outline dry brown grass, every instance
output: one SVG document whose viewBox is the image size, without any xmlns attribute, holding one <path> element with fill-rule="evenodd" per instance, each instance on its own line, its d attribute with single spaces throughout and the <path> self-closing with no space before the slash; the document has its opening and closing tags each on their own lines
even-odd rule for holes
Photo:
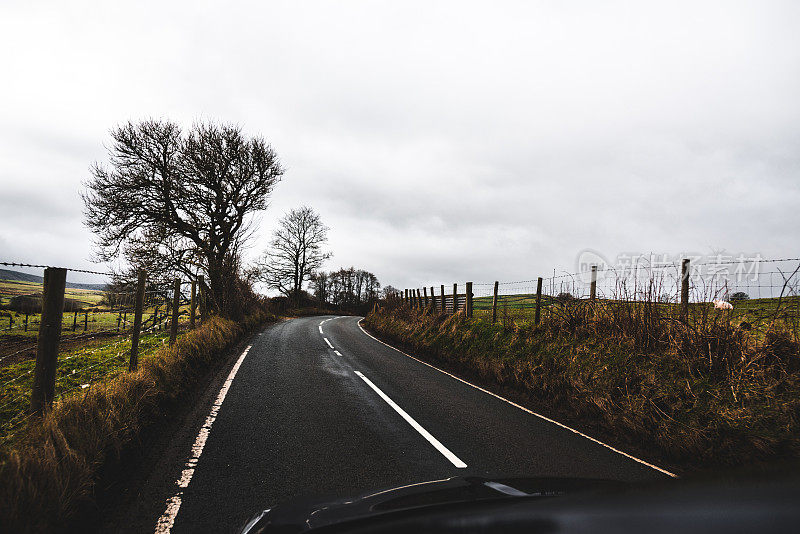
<svg viewBox="0 0 800 534">
<path fill-rule="evenodd" d="M 616 443 L 682 472 L 748 463 L 800 457 L 800 346 L 795 325 L 778 317 L 760 329 L 747 329 L 712 314 L 693 317 L 688 325 L 681 323 L 656 303 L 593 303 L 576 301 L 559 307 L 538 328 L 501 319 L 495 326 L 484 320 L 410 310 L 402 305 L 387 306 L 367 316 L 366 326 L 389 339 L 440 360 L 491 385 L 518 393 L 530 402 Z"/>
<path fill-rule="evenodd" d="M 84 392 L 62 399 L 39 421 L 32 421 L 11 449 L 0 451 L 0 532 L 40 532 L 66 529 L 70 519 L 91 497 L 94 484 L 100 470 L 109 462 L 118 459 L 122 450 L 137 438 L 146 426 L 159 418 L 177 398 L 196 386 L 198 381 L 224 352 L 244 334 L 270 318 L 260 312 L 238 323 L 215 317 L 197 329 L 185 335 L 172 347 L 167 347 L 141 363 L 138 370 L 92 386 Z"/>
</svg>

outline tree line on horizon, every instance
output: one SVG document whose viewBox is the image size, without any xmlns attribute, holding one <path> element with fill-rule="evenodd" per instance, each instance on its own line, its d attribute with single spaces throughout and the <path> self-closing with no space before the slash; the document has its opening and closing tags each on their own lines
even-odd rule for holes
<svg viewBox="0 0 800 534">
<path fill-rule="evenodd" d="M 367 271 L 351 267 L 329 272 L 321 271 L 313 274 L 311 278 L 311 287 L 314 299 L 320 303 L 343 309 L 359 309 L 376 301 L 381 296 L 380 292 L 381 286 L 376 275 Z"/>
</svg>

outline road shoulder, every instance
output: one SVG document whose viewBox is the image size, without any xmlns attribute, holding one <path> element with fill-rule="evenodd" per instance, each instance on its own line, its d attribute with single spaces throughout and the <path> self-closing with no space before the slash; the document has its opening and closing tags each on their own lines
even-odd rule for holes
<svg viewBox="0 0 800 534">
<path fill-rule="evenodd" d="M 262 332 L 285 322 L 281 321 L 258 329 L 228 350 L 215 368 L 207 373 L 193 392 L 182 397 L 173 410 L 150 428 L 140 441 L 122 453 L 123 459 L 114 471 L 104 473 L 96 490 L 96 497 L 101 523 L 96 525 L 94 530 L 98 532 L 136 533 L 153 531 L 158 517 L 162 514 L 165 502 L 175 492 L 175 482 L 195 438 L 218 392 L 243 349 Z"/>
</svg>

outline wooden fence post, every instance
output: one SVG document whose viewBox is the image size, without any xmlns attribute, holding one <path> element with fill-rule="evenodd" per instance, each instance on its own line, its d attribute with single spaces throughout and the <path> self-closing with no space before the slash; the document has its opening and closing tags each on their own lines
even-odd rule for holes
<svg viewBox="0 0 800 534">
<path fill-rule="evenodd" d="M 403 298 L 403 303 L 406 305 L 408 305 L 408 288 L 404 289 Z"/>
<path fill-rule="evenodd" d="M 72 331 L 75 331 L 77 326 L 77 320 L 78 310 L 74 311 L 73 323 L 72 327 Z"/>
<path fill-rule="evenodd" d="M 535 324 L 538 325 L 540 321 L 541 298 L 542 290 L 543 278 L 538 276 L 537 285 L 536 303 L 535 312 Z"/>
<path fill-rule="evenodd" d="M 146 279 L 146 273 L 143 269 L 138 272 L 137 290 L 136 288 L 134 316 L 129 367 L 129 371 L 136 371 L 138 364 L 138 346 L 142 323 L 143 306 L 144 302 Z"/>
<path fill-rule="evenodd" d="M 689 300 L 689 274 L 690 260 L 686 258 L 682 260 L 681 273 L 681 291 L 680 316 L 682 321 L 688 322 Z"/>
<path fill-rule="evenodd" d="M 423 287 L 424 301 L 423 299 L 424 305 L 424 307 L 427 308 L 429 303 L 428 302 L 428 298 L 427 287 Z"/>
<path fill-rule="evenodd" d="M 33 387 L 31 395 L 30 408 L 31 413 L 37 414 L 48 408 L 53 399 L 59 342 L 62 326 L 66 277 L 66 268 L 45 268 L 43 282 L 43 299 L 38 336 L 36 361 L 35 366 Z"/>
<path fill-rule="evenodd" d="M 597 266 L 592 264 L 591 268 L 591 272 L 590 295 L 590 300 L 592 301 L 596 300 L 597 275 Z"/>
<path fill-rule="evenodd" d="M 466 282 L 466 300 L 465 304 L 466 312 L 466 316 L 470 319 L 473 315 L 473 303 L 472 282 Z"/>
<path fill-rule="evenodd" d="M 437 306 L 435 297 L 434 288 L 433 286 L 430 287 L 431 293 L 431 302 L 435 311 L 437 310 Z"/>
<path fill-rule="evenodd" d="M 415 291 L 416 291 L 416 298 L 417 308 L 421 309 L 422 307 L 422 302 L 421 293 L 418 287 Z"/>
<path fill-rule="evenodd" d="M 27 332 L 28 328 L 29 318 L 29 313 L 26 312 L 25 321 L 24 331 Z"/>
<path fill-rule="evenodd" d="M 458 309 L 458 300 L 457 287 L 457 283 L 453 283 L 453 314 L 457 313 Z"/>
<path fill-rule="evenodd" d="M 84 331 L 85 333 L 88 329 L 88 310 L 85 311 L 84 324 Z"/>
<path fill-rule="evenodd" d="M 191 280 L 190 305 L 189 329 L 195 329 L 195 319 L 197 303 L 196 297 L 196 293 L 197 285 L 195 280 Z"/>
<path fill-rule="evenodd" d="M 440 288 L 441 300 L 441 306 L 442 310 L 440 310 L 444 313 L 447 313 L 446 299 L 445 292 L 444 284 L 441 284 Z"/>
<path fill-rule="evenodd" d="M 179 278 L 174 279 L 172 315 L 170 331 L 169 344 L 170 346 L 174 344 L 177 338 L 180 300 L 180 292 L 181 282 Z"/>
<path fill-rule="evenodd" d="M 497 313 L 498 289 L 499 282 L 495 280 L 493 292 L 492 313 L 492 324 L 496 323 Z"/>
</svg>

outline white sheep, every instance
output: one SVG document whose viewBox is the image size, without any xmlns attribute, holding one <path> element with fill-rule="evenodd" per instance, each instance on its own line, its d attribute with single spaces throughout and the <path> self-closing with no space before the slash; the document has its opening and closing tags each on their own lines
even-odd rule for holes
<svg viewBox="0 0 800 534">
<path fill-rule="evenodd" d="M 712 301 L 715 309 L 717 309 L 728 310 L 733 309 L 733 305 L 729 302 L 724 301 L 724 300 L 715 299 Z"/>
</svg>

